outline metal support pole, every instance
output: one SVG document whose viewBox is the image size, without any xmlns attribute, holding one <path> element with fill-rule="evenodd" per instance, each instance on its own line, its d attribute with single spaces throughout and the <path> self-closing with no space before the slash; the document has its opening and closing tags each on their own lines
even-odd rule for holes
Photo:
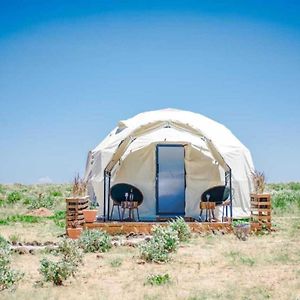
<svg viewBox="0 0 300 300">
<path fill-rule="evenodd" d="M 105 223 L 106 219 L 106 189 L 107 191 L 106 184 L 106 171 L 104 171 L 104 196 L 103 211 L 103 220 Z"/>
<path fill-rule="evenodd" d="M 229 177 L 230 193 L 230 213 L 231 221 L 232 223 L 233 213 L 233 206 L 232 191 L 232 170 L 230 169 Z"/>
<path fill-rule="evenodd" d="M 232 172 L 231 168 L 227 165 L 229 169 L 228 171 L 225 171 L 225 186 L 229 187 L 230 195 L 229 193 L 230 205 L 230 218 L 232 221 L 233 213 L 233 203 L 232 186 Z M 226 215 L 228 218 L 227 211 L 227 206 L 226 209 Z"/>
<path fill-rule="evenodd" d="M 111 174 L 112 173 L 108 172 L 108 190 L 107 194 L 108 208 L 108 216 L 107 218 L 109 221 L 110 217 L 110 192 L 111 178 Z"/>
</svg>

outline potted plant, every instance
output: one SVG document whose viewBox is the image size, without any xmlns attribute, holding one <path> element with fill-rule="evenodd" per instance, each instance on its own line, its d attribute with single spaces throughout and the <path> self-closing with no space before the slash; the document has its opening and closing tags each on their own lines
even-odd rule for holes
<svg viewBox="0 0 300 300">
<path fill-rule="evenodd" d="M 265 185 L 266 185 L 264 172 L 260 172 L 256 170 L 252 173 L 252 178 L 254 189 L 255 194 L 263 194 L 265 189 Z"/>
<path fill-rule="evenodd" d="M 77 239 L 79 238 L 82 231 L 82 227 L 79 224 L 77 220 L 76 220 L 71 223 L 71 226 L 73 227 L 68 227 L 67 230 L 68 237 L 72 239 Z"/>
<path fill-rule="evenodd" d="M 92 223 L 96 221 L 97 210 L 96 205 L 95 203 L 90 202 L 90 204 L 89 209 L 87 209 L 83 210 L 83 212 L 84 218 L 86 223 Z"/>
<path fill-rule="evenodd" d="M 271 227 L 271 195 L 268 193 L 264 193 L 266 184 L 264 172 L 254 171 L 252 174 L 252 176 L 254 191 L 250 196 L 251 198 L 251 229 L 255 231 L 260 229 L 264 226 L 270 229 Z"/>
<path fill-rule="evenodd" d="M 83 208 L 86 208 L 88 205 L 88 196 L 86 195 L 86 191 L 87 183 L 77 175 L 74 179 L 73 183 L 72 192 L 72 196 L 67 198 L 66 197 L 67 212 L 66 210 L 67 224 L 67 233 L 70 238 L 78 238 L 82 230 L 82 224 L 84 223 Z"/>
</svg>

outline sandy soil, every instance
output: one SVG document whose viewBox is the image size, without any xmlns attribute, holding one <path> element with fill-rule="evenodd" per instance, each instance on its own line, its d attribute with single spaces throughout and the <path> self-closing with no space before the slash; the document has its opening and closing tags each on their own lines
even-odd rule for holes
<svg viewBox="0 0 300 300">
<path fill-rule="evenodd" d="M 46 208 L 40 208 L 38 209 L 31 210 L 26 213 L 26 215 L 31 216 L 45 217 L 49 217 L 54 215 L 55 214 L 48 209 Z"/>
</svg>

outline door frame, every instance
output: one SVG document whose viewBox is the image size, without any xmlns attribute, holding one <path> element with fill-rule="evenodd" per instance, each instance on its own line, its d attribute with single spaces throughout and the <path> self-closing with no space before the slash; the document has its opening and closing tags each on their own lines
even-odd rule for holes
<svg viewBox="0 0 300 300">
<path fill-rule="evenodd" d="M 186 175 L 185 156 L 185 148 L 186 144 L 182 144 L 176 143 L 178 144 L 158 144 L 156 145 L 155 158 L 156 162 L 155 181 L 155 187 L 156 207 L 156 216 L 185 216 L 186 198 L 185 192 L 186 190 Z M 176 212 L 166 213 L 159 213 L 158 209 L 159 201 L 159 193 L 158 189 L 159 178 L 158 173 L 159 175 L 158 150 L 159 152 L 158 148 L 161 147 L 183 147 L 183 151 L 184 151 L 183 155 L 184 169 L 184 212 L 180 214 Z"/>
</svg>

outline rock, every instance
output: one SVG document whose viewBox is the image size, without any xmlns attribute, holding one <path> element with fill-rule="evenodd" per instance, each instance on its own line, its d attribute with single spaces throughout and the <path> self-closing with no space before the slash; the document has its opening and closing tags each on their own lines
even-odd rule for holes
<svg viewBox="0 0 300 300">
<path fill-rule="evenodd" d="M 16 249 L 15 248 L 15 252 L 21 255 L 25 254 L 29 254 L 29 250 L 25 247 L 20 247 Z"/>
<path fill-rule="evenodd" d="M 130 232 L 130 233 L 126 235 L 126 238 L 137 236 L 137 234 L 133 232 Z"/>
<path fill-rule="evenodd" d="M 119 241 L 114 241 L 112 242 L 113 246 L 117 247 L 121 246 L 121 242 Z"/>
<path fill-rule="evenodd" d="M 137 264 L 145 264 L 146 263 L 145 260 L 139 259 L 137 260 Z"/>
<path fill-rule="evenodd" d="M 45 246 L 52 245 L 52 242 L 48 241 L 46 241 L 46 243 L 45 241 L 43 245 Z"/>
</svg>

